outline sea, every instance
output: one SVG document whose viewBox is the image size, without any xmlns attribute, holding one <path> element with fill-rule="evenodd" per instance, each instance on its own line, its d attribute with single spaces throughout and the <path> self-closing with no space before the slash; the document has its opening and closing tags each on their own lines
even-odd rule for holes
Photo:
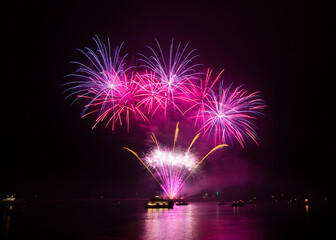
<svg viewBox="0 0 336 240">
<path fill-rule="evenodd" d="M 255 204 L 247 204 L 243 207 L 233 207 L 229 201 L 224 205 L 218 205 L 214 202 L 191 202 L 185 206 L 175 206 L 171 209 L 144 209 L 145 200 L 121 200 L 120 205 L 114 200 L 102 199 L 100 200 L 74 200 L 42 201 L 31 201 L 21 206 L 1 206 L 1 239 L 57 239 L 61 240 L 68 239 L 137 239 L 154 240 L 161 239 L 172 240 L 181 239 L 185 240 L 206 239 L 241 240 L 284 239 L 332 239 L 334 234 L 334 221 L 330 219 L 330 206 L 322 201 L 306 204 L 295 204 L 284 201 L 262 201 Z"/>
</svg>

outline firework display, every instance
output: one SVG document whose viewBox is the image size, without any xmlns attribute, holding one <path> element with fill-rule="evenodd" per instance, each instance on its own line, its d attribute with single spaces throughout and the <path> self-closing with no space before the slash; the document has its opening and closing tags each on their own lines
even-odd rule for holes
<svg viewBox="0 0 336 240">
<path fill-rule="evenodd" d="M 173 148 L 169 148 L 166 146 L 160 146 L 153 132 L 151 136 L 155 146 L 141 159 L 138 154 L 129 148 L 125 147 L 126 150 L 134 154 L 138 159 L 146 168 L 154 178 L 159 184 L 166 194 L 170 199 L 176 198 L 180 190 L 185 182 L 189 177 L 197 168 L 204 160 L 208 156 L 213 152 L 223 147 L 229 145 L 223 144 L 219 145 L 214 148 L 200 160 L 197 160 L 197 157 L 191 151 L 192 146 L 196 140 L 199 136 L 199 134 L 196 135 L 187 149 L 183 150 L 175 146 L 178 135 L 179 129 L 178 127 L 179 123 L 177 123 L 173 145 Z"/>
<path fill-rule="evenodd" d="M 138 54 L 140 63 L 139 67 L 133 66 L 127 66 L 126 58 L 127 54 L 121 55 L 122 44 L 114 49 L 111 48 L 109 38 L 105 44 L 98 37 L 94 37 L 96 49 L 86 48 L 80 51 L 86 59 L 85 63 L 79 62 L 71 62 L 77 66 L 75 72 L 66 76 L 72 80 L 62 85 L 69 98 L 74 98 L 73 102 L 80 100 L 85 103 L 81 115 L 83 117 L 90 115 L 95 117 L 93 128 L 100 122 L 104 122 L 106 127 L 110 124 L 113 132 L 117 124 L 121 125 L 126 124 L 128 133 L 130 129 L 130 122 L 140 121 L 148 126 L 153 124 L 153 119 L 159 119 L 162 124 L 168 118 L 167 114 L 178 113 L 180 120 L 192 121 L 197 133 L 187 149 L 175 145 L 179 132 L 179 122 L 177 123 L 172 147 L 160 145 L 153 131 L 151 136 L 154 146 L 141 157 L 134 151 L 129 148 L 123 147 L 135 156 L 150 173 L 170 199 L 177 197 L 180 190 L 186 181 L 206 158 L 213 152 L 228 145 L 233 146 L 235 141 L 243 148 L 247 145 L 247 141 L 258 143 L 257 129 L 255 122 L 266 106 L 259 92 L 250 92 L 242 87 L 224 83 L 222 78 L 223 70 L 214 77 L 212 68 L 204 72 L 204 65 L 196 63 L 197 56 L 194 50 L 188 50 L 188 44 L 183 45 L 181 42 L 174 46 L 174 41 L 171 42 L 168 55 L 161 47 L 156 38 L 156 48 L 148 47 L 150 55 Z M 191 148 L 199 136 L 204 136 L 215 145 L 200 161 Z"/>
<path fill-rule="evenodd" d="M 71 62 L 77 66 L 75 72 L 66 76 L 72 80 L 62 85 L 69 98 L 74 98 L 73 102 L 82 99 L 85 103 L 81 116 L 93 115 L 95 119 L 94 127 L 100 122 L 104 122 L 106 126 L 110 125 L 113 131 L 117 124 L 121 125 L 126 124 L 128 132 L 131 121 L 135 122 L 140 121 L 147 124 L 151 124 L 151 118 L 165 118 L 170 111 L 178 112 L 182 118 L 192 119 L 197 130 L 204 136 L 211 140 L 215 144 L 232 144 L 237 141 L 242 147 L 246 146 L 247 141 L 258 143 L 258 139 L 255 122 L 266 106 L 259 92 L 250 92 L 241 86 L 234 86 L 234 84 L 226 84 L 222 79 L 222 70 L 216 77 L 212 77 L 212 70 L 208 69 L 205 73 L 201 68 L 201 64 L 196 63 L 197 56 L 194 49 L 189 51 L 188 44 L 184 45 L 180 42 L 175 47 L 173 39 L 167 55 L 156 39 L 156 48 L 148 47 L 150 55 L 139 54 L 140 67 L 127 66 L 126 61 L 127 54 L 121 55 L 122 44 L 113 50 L 108 39 L 106 45 L 97 37 L 93 38 L 97 49 L 86 48 L 80 51 L 84 56 L 87 63 L 77 62 Z"/>
</svg>

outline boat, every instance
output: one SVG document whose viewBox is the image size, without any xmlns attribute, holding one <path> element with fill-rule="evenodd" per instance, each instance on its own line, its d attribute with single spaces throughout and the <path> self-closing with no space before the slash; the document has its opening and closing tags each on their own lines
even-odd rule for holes
<svg viewBox="0 0 336 240">
<path fill-rule="evenodd" d="M 254 198 L 247 201 L 246 203 L 249 204 L 256 204 L 257 203 L 256 198 L 255 196 Z"/>
<path fill-rule="evenodd" d="M 217 205 L 225 205 L 225 202 L 219 202 L 218 200 Z"/>
<path fill-rule="evenodd" d="M 178 202 L 177 201 L 175 205 L 179 206 L 188 205 L 188 202 L 182 201 Z"/>
<path fill-rule="evenodd" d="M 146 209 L 151 208 L 173 208 L 174 204 L 174 202 L 169 200 L 167 200 L 161 197 L 154 197 L 156 198 L 151 198 L 146 204 L 145 202 L 145 207 Z"/>
<path fill-rule="evenodd" d="M 237 201 L 233 201 L 232 203 L 232 207 L 240 206 L 243 207 L 244 206 L 244 202 L 241 200 Z"/>
<path fill-rule="evenodd" d="M 19 199 L 15 198 L 12 194 L 11 196 L 7 196 L 7 197 L 1 200 L 0 201 L 0 205 L 3 206 L 13 206 L 24 205 L 26 204 L 25 200 L 21 199 Z"/>
</svg>

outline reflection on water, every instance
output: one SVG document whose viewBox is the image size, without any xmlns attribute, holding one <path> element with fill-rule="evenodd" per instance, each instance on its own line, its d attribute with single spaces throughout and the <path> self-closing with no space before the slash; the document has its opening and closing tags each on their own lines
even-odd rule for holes
<svg viewBox="0 0 336 240">
<path fill-rule="evenodd" d="M 219 206 L 214 203 L 192 203 L 187 206 L 176 206 L 172 209 L 148 209 L 146 215 L 144 223 L 144 232 L 143 239 L 251 239 L 263 239 L 263 228 L 261 225 L 262 221 L 251 212 L 255 212 L 254 206 L 250 209 L 246 208 L 248 214 L 240 215 L 240 207 L 232 207 L 228 205 L 224 206 Z"/>
<path fill-rule="evenodd" d="M 5 225 L 5 229 L 4 233 L 5 239 L 8 237 L 9 229 L 11 220 L 11 216 L 9 214 L 6 219 Z"/>
<path fill-rule="evenodd" d="M 305 205 L 306 219 L 306 223 L 309 224 L 310 222 L 309 209 L 309 205 L 307 204 Z"/>
<path fill-rule="evenodd" d="M 174 209 L 148 209 L 147 212 L 144 225 L 145 225 L 145 233 L 143 237 L 145 239 L 161 239 L 163 235 L 165 239 L 195 239 L 194 232 L 194 228 L 195 226 L 193 217 L 194 207 L 192 204 L 187 206 L 175 206 Z"/>
<path fill-rule="evenodd" d="M 309 205 L 307 205 L 309 204 L 305 205 L 305 209 L 307 216 L 309 213 Z"/>
<path fill-rule="evenodd" d="M 232 207 L 229 203 L 225 205 L 218 205 L 214 202 L 192 202 L 186 206 L 176 206 L 172 209 L 144 209 L 142 201 L 123 201 L 120 206 L 116 206 L 110 201 L 70 201 L 68 202 L 32 202 L 25 207 L 0 207 L 0 239 L 27 239 L 31 238 L 38 239 L 79 239 L 83 240 L 104 239 L 183 239 L 187 240 L 202 239 L 248 240 L 265 239 L 308 239 L 312 236 L 320 236 L 323 232 L 327 236 L 330 223 L 327 219 L 329 211 L 325 205 L 311 204 L 301 205 L 275 204 L 271 202 L 264 202 L 243 207 Z"/>
<path fill-rule="evenodd" d="M 4 221 L 4 226 L 3 231 L 4 239 L 7 239 L 9 234 L 11 224 L 11 220 L 12 216 L 11 216 L 13 213 L 13 206 L 5 206 L 4 209 L 3 219 Z"/>
<path fill-rule="evenodd" d="M 239 211 L 240 207 L 239 206 L 237 207 L 232 207 L 233 211 L 233 215 L 235 216 L 239 216 Z"/>
</svg>

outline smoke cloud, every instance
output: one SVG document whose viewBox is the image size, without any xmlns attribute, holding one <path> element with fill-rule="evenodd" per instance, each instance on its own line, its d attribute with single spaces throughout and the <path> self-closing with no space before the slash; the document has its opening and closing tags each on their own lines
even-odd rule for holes
<svg viewBox="0 0 336 240">
<path fill-rule="evenodd" d="M 235 188 L 240 189 L 242 195 L 246 195 L 248 188 L 254 188 L 258 186 L 261 186 L 264 180 L 265 170 L 262 166 L 250 162 L 246 157 L 238 156 L 235 153 L 223 150 L 223 151 L 216 153 L 212 156 L 210 156 L 202 166 L 202 175 L 195 179 L 184 186 L 184 193 L 186 197 L 189 197 L 210 191 L 224 192 L 228 195 L 230 195 L 229 190 Z"/>
</svg>

